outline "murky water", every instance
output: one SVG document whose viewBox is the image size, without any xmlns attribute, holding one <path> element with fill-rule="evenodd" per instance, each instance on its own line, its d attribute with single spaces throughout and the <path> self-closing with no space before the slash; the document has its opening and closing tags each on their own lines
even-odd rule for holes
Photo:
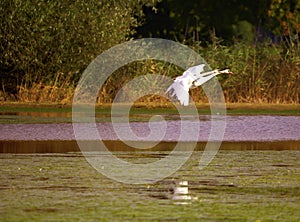
<svg viewBox="0 0 300 222">
<path fill-rule="evenodd" d="M 195 151 L 185 165 L 172 175 L 159 182 L 140 185 L 123 184 L 107 178 L 90 166 L 82 155 L 76 143 L 70 118 L 65 116 L 40 116 L 34 117 L 27 114 L 17 116 L 10 113 L 2 113 L 0 118 L 8 119 L 19 124 L 0 124 L 0 180 L 0 221 L 151 221 L 294 221 L 300 221 L 300 116 L 227 116 L 226 128 L 221 149 L 211 163 L 204 170 L 199 170 L 199 161 L 211 129 L 211 117 L 204 115 L 200 116 L 200 137 L 185 137 L 182 142 L 198 141 Z M 162 141 L 152 149 L 136 151 L 119 140 L 107 116 L 97 116 L 97 127 L 101 137 L 114 155 L 124 160 L 138 164 L 153 162 L 165 157 L 178 141 L 180 130 L 180 123 L 178 115 L 166 116 L 166 131 L 162 131 Z M 131 123 L 131 130 L 142 138 L 143 144 L 148 141 L 144 139 L 150 132 L 147 115 L 136 115 Z M 165 122 L 157 121 L 152 126 L 160 132 Z M 92 141 L 88 128 L 83 134 Z M 126 126 L 120 121 L 115 127 L 121 128 Z M 194 121 L 188 115 L 182 121 Z M 149 138 L 148 143 L 154 139 Z"/>
<path fill-rule="evenodd" d="M 300 150 L 300 116 L 226 116 L 226 128 L 221 149 L 242 150 Z M 72 123 L 28 123 L 26 124 L 0 124 L 0 153 L 4 153 L 8 152 L 15 153 L 58 153 L 80 151 L 76 143 Z M 99 136 L 95 137 L 91 134 L 89 125 L 80 132 L 86 140 L 103 140 L 109 149 L 116 151 L 133 151 L 121 141 L 141 141 L 144 143 L 155 141 L 162 141 L 151 150 L 171 150 L 179 140 L 182 123 L 177 115 L 172 115 L 169 117 L 164 117 L 169 121 L 151 121 L 152 130 L 156 132 L 155 137 L 148 136 L 151 132 L 149 126 L 149 122 L 144 122 L 149 116 L 142 115 L 139 122 L 130 122 L 130 130 L 132 130 L 132 134 L 128 133 L 126 123 L 122 122 L 117 122 L 113 124 L 110 122 L 98 122 L 97 125 Z M 198 138 L 187 133 L 179 142 L 186 142 L 197 141 L 197 150 L 203 150 L 210 135 L 212 121 L 210 116 L 201 114 L 199 123 L 200 131 Z M 193 127 L 193 117 L 185 116 L 182 121 L 187 125 L 191 124 Z M 120 139 L 115 130 L 125 128 L 125 138 Z M 215 121 L 225 121 L 224 118 L 220 118 Z"/>
<path fill-rule="evenodd" d="M 299 221 L 300 215 L 299 209 L 300 203 L 300 151 L 220 151 L 211 164 L 203 170 L 199 171 L 198 164 L 201 152 L 195 152 L 183 167 L 169 177 L 154 184 L 134 185 L 122 184 L 107 178 L 92 168 L 80 153 L 58 154 L 28 154 L 24 155 L 6 154 L 0 154 L 0 217 L 2 221 L 142 221 L 154 220 L 159 221 Z M 160 151 L 137 156 L 127 152 L 119 152 L 115 153 L 127 160 L 139 158 L 141 162 L 151 159 L 154 161 L 167 154 Z"/>
<path fill-rule="evenodd" d="M 300 140 L 300 116 L 226 116 L 226 128 L 223 141 L 258 141 L 291 140 Z M 72 123 L 54 123 L 52 124 L 1 124 L 0 131 L 0 140 L 75 140 Z M 162 141 L 178 141 L 182 122 L 178 120 L 169 120 L 165 122 L 161 121 L 151 122 L 159 133 L 155 134 L 161 136 L 162 133 L 163 135 Z M 113 126 L 111 122 L 102 122 L 97 124 L 98 130 L 102 140 L 118 140 L 118 138 L 113 127 L 118 128 L 126 127 L 126 124 L 121 122 L 117 123 Z M 200 133 L 198 138 L 185 136 L 184 141 L 207 141 L 210 134 L 212 120 L 211 122 L 210 116 L 203 116 L 200 120 Z M 142 140 L 155 141 L 155 137 L 144 138 L 150 133 L 148 122 L 131 122 L 130 126 L 133 132 Z M 89 128 L 82 132 L 87 140 L 99 139 L 90 136 Z M 183 122 L 193 122 L 193 120 L 184 119 Z M 159 132 L 163 129 L 166 123 L 166 131 Z M 219 121 L 225 121 L 222 117 Z M 128 135 L 128 140 L 132 140 L 131 139 Z"/>
</svg>

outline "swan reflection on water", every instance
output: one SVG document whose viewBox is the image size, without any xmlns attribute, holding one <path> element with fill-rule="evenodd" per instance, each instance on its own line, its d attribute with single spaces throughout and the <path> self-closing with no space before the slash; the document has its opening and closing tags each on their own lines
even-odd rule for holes
<svg viewBox="0 0 300 222">
<path fill-rule="evenodd" d="M 178 181 L 180 182 L 175 182 L 175 184 L 173 190 L 173 194 L 171 199 L 176 201 L 173 203 L 178 204 L 186 204 L 191 203 L 188 201 L 192 200 L 192 198 L 190 194 L 189 196 L 188 181 Z"/>
<path fill-rule="evenodd" d="M 192 200 L 196 200 L 198 198 L 192 196 L 189 192 L 188 181 L 184 180 L 174 180 L 170 181 L 166 181 L 168 182 L 165 184 L 160 184 L 163 186 L 159 188 L 156 188 L 148 186 L 148 191 L 152 192 L 151 193 L 150 196 L 160 199 L 168 199 L 174 201 L 174 204 L 190 204 Z"/>
</svg>

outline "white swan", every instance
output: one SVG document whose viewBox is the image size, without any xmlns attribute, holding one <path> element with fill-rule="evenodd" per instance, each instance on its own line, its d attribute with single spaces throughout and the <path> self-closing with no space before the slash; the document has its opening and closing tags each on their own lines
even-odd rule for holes
<svg viewBox="0 0 300 222">
<path fill-rule="evenodd" d="M 187 106 L 189 103 L 189 90 L 193 88 L 195 88 L 203 84 L 214 77 L 215 76 L 221 74 L 232 74 L 232 73 L 229 69 L 219 70 L 218 69 L 206 72 L 204 72 L 205 63 L 200 65 L 194 66 L 187 69 L 182 75 L 177 77 L 174 81 L 168 88 L 165 93 L 171 96 L 169 97 L 176 97 L 182 105 Z"/>
</svg>

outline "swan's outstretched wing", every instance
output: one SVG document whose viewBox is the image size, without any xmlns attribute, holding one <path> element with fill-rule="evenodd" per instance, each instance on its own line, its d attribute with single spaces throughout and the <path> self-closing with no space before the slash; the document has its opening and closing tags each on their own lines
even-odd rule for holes
<svg viewBox="0 0 300 222">
<path fill-rule="evenodd" d="M 198 79 L 197 79 L 192 83 L 192 87 L 189 88 L 195 88 L 203 84 L 211 79 L 216 76 L 220 74 L 232 74 L 232 73 L 229 69 L 225 69 L 221 70 L 215 69 L 217 70 L 214 70 L 206 72 L 200 74 Z"/>
<path fill-rule="evenodd" d="M 183 85 L 175 81 L 174 82 L 171 86 L 170 85 L 166 91 L 167 94 L 169 94 L 170 98 L 176 97 L 180 103 L 182 105 L 187 106 L 189 103 L 189 92 L 185 87 L 184 89 Z"/>
<path fill-rule="evenodd" d="M 217 75 L 220 74 L 219 70 L 214 70 L 212 71 L 206 72 L 199 75 L 199 78 L 198 78 L 192 83 L 192 87 L 189 88 L 195 88 L 203 84 L 211 79 Z"/>
<path fill-rule="evenodd" d="M 205 64 L 195 66 L 191 67 L 185 71 L 182 75 L 177 77 L 174 81 L 174 82 L 166 91 L 166 93 L 170 95 L 170 97 L 176 97 L 182 105 L 187 106 L 189 103 L 189 90 L 192 86 L 193 82 L 197 80 L 199 77 L 201 72 L 203 72 Z"/>
<path fill-rule="evenodd" d="M 184 72 L 182 76 L 189 76 L 195 80 L 199 78 L 200 78 L 201 74 L 204 70 L 204 67 L 207 65 L 205 64 L 199 64 L 201 65 L 194 66 L 189 68 Z"/>
</svg>

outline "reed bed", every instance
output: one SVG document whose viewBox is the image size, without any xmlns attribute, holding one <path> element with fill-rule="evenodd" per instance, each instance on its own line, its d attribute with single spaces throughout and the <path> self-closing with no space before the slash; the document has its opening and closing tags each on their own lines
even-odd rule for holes
<svg viewBox="0 0 300 222">
<path fill-rule="evenodd" d="M 228 47 L 219 42 L 215 42 L 205 48 L 195 44 L 192 48 L 202 56 L 213 69 L 227 67 L 233 71 L 235 75 L 229 75 L 219 76 L 218 78 L 222 86 L 226 101 L 232 103 L 299 103 L 300 99 L 300 46 L 299 42 L 290 46 L 269 44 L 249 45 L 237 43 Z M 72 74 L 57 73 L 53 80 L 45 82 L 41 79 L 30 84 L 25 80 L 22 84 L 18 85 L 16 94 L 12 95 L 2 90 L 0 94 L 0 100 L 25 102 L 50 103 L 54 103 L 71 104 L 77 82 Z M 106 81 L 99 92 L 97 103 L 111 103 L 119 90 L 128 82 L 138 76 L 149 74 L 158 74 L 167 76 L 173 78 L 181 74 L 183 70 L 175 65 L 160 61 L 150 60 L 144 60 L 130 64 L 121 68 L 111 75 Z M 169 102 L 164 96 L 151 95 L 141 97 L 137 102 L 164 104 Z M 194 101 L 198 103 L 206 103 L 207 99 L 201 87 L 191 90 L 191 94 Z M 148 83 L 153 86 L 157 83 Z M 139 90 L 145 90 L 141 86 Z"/>
</svg>

